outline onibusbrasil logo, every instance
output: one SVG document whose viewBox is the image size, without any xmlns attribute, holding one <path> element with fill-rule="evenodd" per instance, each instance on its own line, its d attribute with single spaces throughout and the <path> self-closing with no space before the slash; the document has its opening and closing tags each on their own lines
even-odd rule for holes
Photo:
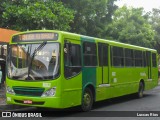
<svg viewBox="0 0 160 120">
<path fill-rule="evenodd" d="M 27 113 L 23 112 L 25 113 L 15 112 L 2 112 L 2 117 L 23 117 L 21 118 L 26 117 L 42 117 L 42 114 L 40 113 L 29 113 L 25 112 Z"/>
</svg>

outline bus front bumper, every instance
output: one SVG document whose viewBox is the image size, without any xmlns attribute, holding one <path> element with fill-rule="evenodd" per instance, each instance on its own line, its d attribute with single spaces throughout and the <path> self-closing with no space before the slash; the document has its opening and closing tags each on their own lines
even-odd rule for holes
<svg viewBox="0 0 160 120">
<path fill-rule="evenodd" d="M 32 106 L 39 107 L 54 108 L 62 108 L 61 104 L 60 103 L 60 98 L 58 97 L 31 97 L 23 96 L 19 96 L 8 94 L 6 94 L 6 103 L 9 104 L 15 104 L 19 105 Z"/>
</svg>

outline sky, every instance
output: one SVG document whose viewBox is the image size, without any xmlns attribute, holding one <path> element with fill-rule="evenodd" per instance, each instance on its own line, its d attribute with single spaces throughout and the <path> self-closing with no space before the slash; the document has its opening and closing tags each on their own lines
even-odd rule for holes
<svg viewBox="0 0 160 120">
<path fill-rule="evenodd" d="M 116 5 L 119 5 L 117 6 L 122 7 L 124 5 L 131 6 L 135 8 L 142 7 L 143 7 L 146 12 L 152 11 L 152 8 L 159 8 L 160 10 L 160 0 L 117 0 Z"/>
</svg>

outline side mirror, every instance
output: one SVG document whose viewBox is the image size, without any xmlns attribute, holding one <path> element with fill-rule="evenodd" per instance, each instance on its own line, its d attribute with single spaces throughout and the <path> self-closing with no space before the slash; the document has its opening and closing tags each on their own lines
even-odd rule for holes
<svg viewBox="0 0 160 120">
<path fill-rule="evenodd" d="M 65 66 L 70 66 L 71 54 L 71 43 L 67 41 L 65 41 L 64 48 L 65 62 Z"/>
</svg>

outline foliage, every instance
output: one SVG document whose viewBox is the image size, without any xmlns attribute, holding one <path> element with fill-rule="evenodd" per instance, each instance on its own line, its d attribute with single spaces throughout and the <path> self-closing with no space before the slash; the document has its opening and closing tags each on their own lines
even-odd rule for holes
<svg viewBox="0 0 160 120">
<path fill-rule="evenodd" d="M 70 29 L 69 23 L 71 23 L 72 22 L 74 18 L 74 11 L 64 7 L 64 5 L 60 2 L 55 2 L 52 0 L 12 0 L 8 1 L 0 0 L 1 3 L 0 8 L 1 8 L 0 11 L 1 14 L 0 19 L 1 20 L 0 27 L 12 29 L 21 31 L 29 29 L 29 30 L 34 29 L 42 29 L 44 28 L 49 29 L 68 30 Z"/>
<path fill-rule="evenodd" d="M 93 0 L 8 0 L 10 1 L 4 0 L 0 0 L 1 4 L 0 5 L 0 21 L 1 19 L 0 27 L 23 31 L 23 30 L 40 29 L 46 28 L 47 29 L 56 29 L 61 30 L 68 31 L 81 34 L 95 37 L 106 38 L 107 35 L 106 32 L 107 25 L 112 21 L 112 16 L 117 7 L 114 3 L 117 0 L 99 0 L 101 1 Z"/>
<path fill-rule="evenodd" d="M 112 20 L 112 16 L 114 12 L 117 8 L 117 6 L 113 3 L 117 0 L 57 0 L 63 2 L 66 6 L 74 10 L 75 12 L 74 22 L 72 23 L 71 24 L 71 32 L 77 33 L 90 36 L 104 38 L 106 37 L 106 28 L 107 24 L 109 24 Z"/>
<path fill-rule="evenodd" d="M 46 28 L 47 29 L 55 29 L 59 30 L 68 31 L 75 33 L 96 37 L 103 38 L 108 38 L 116 40 L 122 42 L 142 46 L 159 49 L 160 47 L 160 10 L 154 9 L 152 13 L 148 14 L 145 14 L 142 8 L 127 8 L 126 6 L 119 8 L 114 4 L 116 0 L 56 0 L 0 0 L 0 27 L 12 29 L 20 31 Z"/>
<path fill-rule="evenodd" d="M 143 47 L 148 47 L 153 48 L 152 43 L 154 39 L 154 32 L 152 27 L 149 23 L 148 20 L 148 16 L 144 14 L 143 9 L 144 8 L 127 8 L 126 6 L 122 6 L 124 7 L 118 9 L 115 13 L 113 17 L 113 20 L 111 24 L 109 25 L 108 30 L 109 35 L 114 39 L 124 43 L 129 43 L 134 45 L 145 46 Z"/>
<path fill-rule="evenodd" d="M 158 50 L 159 54 L 160 52 L 160 9 L 153 9 L 152 12 L 148 13 L 150 17 L 150 24 L 151 24 L 153 28 L 155 33 L 154 40 L 155 41 L 153 45 L 154 45 L 154 48 Z"/>
</svg>

